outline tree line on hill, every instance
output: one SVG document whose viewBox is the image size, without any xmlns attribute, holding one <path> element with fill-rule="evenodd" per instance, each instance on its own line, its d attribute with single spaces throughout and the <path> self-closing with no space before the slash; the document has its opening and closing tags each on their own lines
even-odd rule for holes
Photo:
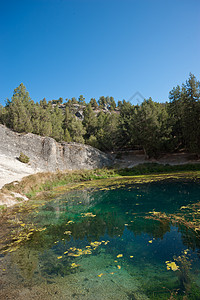
<svg viewBox="0 0 200 300">
<path fill-rule="evenodd" d="M 161 103 L 155 102 L 150 98 L 145 100 L 139 105 L 133 105 L 125 100 L 120 101 L 116 104 L 113 97 L 100 97 L 98 101 L 93 98 L 87 104 L 82 94 L 79 98 L 66 99 L 64 104 L 63 99 L 53 100 L 47 102 L 45 98 L 36 104 L 30 97 L 28 92 L 22 83 L 16 88 L 11 99 L 7 101 L 5 106 L 0 106 L 0 123 L 3 124 L 17 132 L 34 133 L 39 135 L 52 137 L 58 141 L 86 143 L 98 148 L 103 151 L 118 151 L 132 149 L 143 149 L 145 153 L 148 157 L 157 157 L 164 152 L 174 152 L 183 149 L 189 152 L 200 154 L 200 83 L 193 74 L 190 74 L 188 80 L 183 85 L 174 87 L 169 94 L 169 102 Z M 81 118 L 76 116 L 77 109 L 82 112 Z"/>
</svg>

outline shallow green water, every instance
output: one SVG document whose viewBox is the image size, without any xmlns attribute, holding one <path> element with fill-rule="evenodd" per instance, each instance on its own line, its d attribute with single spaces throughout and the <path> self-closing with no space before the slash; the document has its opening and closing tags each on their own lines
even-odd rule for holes
<svg viewBox="0 0 200 300">
<path fill-rule="evenodd" d="M 16 250 L 2 255 L 1 260 L 1 299 L 31 299 L 83 299 L 169 299 L 172 294 L 177 299 L 182 299 L 185 294 L 189 299 L 200 299 L 200 263 L 199 259 L 200 249 L 200 241 L 196 232 L 178 224 L 174 225 L 167 220 L 161 221 L 146 218 L 153 212 L 164 212 L 168 214 L 179 213 L 184 206 L 199 202 L 200 198 L 200 184 L 189 182 L 163 182 L 123 185 L 118 187 L 114 186 L 105 189 L 73 191 L 46 203 L 25 216 L 18 214 L 19 224 L 18 235 L 25 231 L 29 236 L 28 240 L 22 240 Z M 178 270 L 167 270 L 166 261 L 175 262 Z M 179 255 L 185 263 L 185 268 L 175 260 Z M 15 298 L 12 297 L 15 292 Z M 190 266 L 190 270 L 186 269 Z"/>
</svg>

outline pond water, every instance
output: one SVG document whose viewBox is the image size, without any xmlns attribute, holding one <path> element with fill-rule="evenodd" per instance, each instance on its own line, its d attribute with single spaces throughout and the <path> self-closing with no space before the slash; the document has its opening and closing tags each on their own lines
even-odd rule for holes
<svg viewBox="0 0 200 300">
<path fill-rule="evenodd" d="M 73 191 L 34 207 L 30 211 L 17 210 L 11 225 L 12 234 L 2 246 L 0 260 L 0 299 L 109 299 L 200 299 L 200 243 L 198 231 L 181 221 L 186 215 L 188 221 L 194 222 L 194 214 L 198 217 L 198 209 L 190 211 L 189 208 L 196 208 L 200 200 L 200 186 L 198 182 L 177 181 L 173 180 L 141 184 L 128 183 L 101 188 L 91 188 Z M 172 216 L 179 216 L 180 219 L 174 222 Z"/>
</svg>

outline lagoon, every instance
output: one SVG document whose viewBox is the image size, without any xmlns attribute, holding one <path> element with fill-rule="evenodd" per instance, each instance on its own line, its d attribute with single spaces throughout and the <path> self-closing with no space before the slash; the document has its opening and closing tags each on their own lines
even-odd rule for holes
<svg viewBox="0 0 200 300">
<path fill-rule="evenodd" d="M 0 272 L 1 284 L 0 299 L 116 299 L 168 299 L 172 297 L 176 299 L 200 299 L 200 262 L 199 258 L 200 244 L 198 224 L 200 217 L 200 182 L 181 178 L 147 182 L 135 182 L 131 180 L 122 181 L 105 186 L 89 187 L 62 194 L 50 200 L 34 204 L 28 209 L 23 207 L 15 210 L 15 218 L 9 221 L 11 233 L 4 242 L 1 249 Z"/>
</svg>

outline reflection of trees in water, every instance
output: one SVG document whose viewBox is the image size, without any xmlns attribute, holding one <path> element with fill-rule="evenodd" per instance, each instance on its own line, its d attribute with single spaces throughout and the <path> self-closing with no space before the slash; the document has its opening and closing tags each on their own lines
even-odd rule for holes
<svg viewBox="0 0 200 300">
<path fill-rule="evenodd" d="M 189 230 L 186 226 L 180 225 L 178 225 L 179 229 L 179 230 L 181 233 L 181 238 L 184 245 L 188 248 L 193 249 L 191 250 L 195 251 L 195 249 L 200 249 L 200 239 L 196 232 L 195 232 L 189 228 Z"/>
<path fill-rule="evenodd" d="M 170 231 L 170 227 L 171 223 L 169 219 L 161 220 L 152 220 L 143 218 L 146 215 L 138 212 L 134 215 L 126 214 L 123 210 L 123 200 L 122 198 L 121 203 L 113 201 L 114 203 L 108 203 L 104 200 L 109 197 L 110 191 L 101 191 L 93 193 L 89 190 L 85 190 L 83 191 L 76 191 L 69 194 L 48 204 L 41 213 L 43 225 L 48 225 L 48 243 L 49 245 L 59 239 L 70 240 L 72 236 L 75 239 L 82 239 L 86 238 L 90 241 L 93 239 L 99 239 L 99 237 L 104 236 L 106 233 L 111 237 L 122 235 L 126 226 L 125 227 L 126 222 L 130 225 L 127 227 L 134 235 L 138 235 L 146 233 L 153 237 L 162 239 L 165 234 Z M 180 230 L 183 234 L 182 240 L 184 244 L 194 249 L 199 246 L 199 241 L 195 235 L 194 235 L 184 227 Z M 82 214 L 88 211 L 91 211 L 98 216 L 94 218 L 88 217 L 82 217 Z M 71 235 L 67 236 L 63 233 L 67 230 L 71 231 Z M 144 186 L 145 191 L 149 192 L 149 185 Z M 66 226 L 68 220 L 72 220 L 75 222 Z M 59 216 L 55 217 L 57 213 L 56 208 L 60 212 Z M 166 190 L 166 185 L 162 187 Z M 142 188 L 141 194 L 144 192 Z M 136 210 L 140 208 L 136 206 Z"/>
<path fill-rule="evenodd" d="M 160 216 L 156 216 L 154 220 L 154 216 L 150 216 L 147 220 L 150 221 L 150 220 L 155 222 L 160 226 L 156 226 L 156 230 L 148 232 L 148 230 L 144 230 L 140 233 L 144 232 L 148 233 L 152 233 L 155 238 L 157 237 L 161 238 L 162 238 L 167 231 L 170 232 L 170 225 L 174 225 L 178 227 L 178 230 L 181 234 L 181 238 L 182 242 L 186 247 L 191 249 L 191 250 L 195 251 L 195 249 L 200 249 L 200 238 L 198 234 L 195 230 L 190 227 L 187 227 L 187 222 L 184 224 L 179 216 L 179 221 L 174 221 L 172 218 L 173 215 L 166 216 L 168 215 L 161 213 Z M 157 232 L 159 232 L 159 235 L 157 236 Z M 162 216 L 164 215 L 164 219 Z"/>
<path fill-rule="evenodd" d="M 173 213 L 183 205 L 193 202 L 193 203 L 199 201 L 200 185 L 197 181 L 196 183 L 188 180 L 188 179 L 184 181 L 184 179 L 180 180 L 175 180 L 170 179 L 170 181 L 166 180 L 161 181 L 157 182 L 153 182 L 144 184 L 140 184 L 138 192 L 142 195 L 142 200 L 144 201 L 145 205 L 143 208 L 148 210 L 150 204 L 154 203 L 156 207 L 156 211 L 170 212 Z"/>
<path fill-rule="evenodd" d="M 67 255 L 63 257 L 62 261 L 58 260 L 56 256 L 63 255 L 67 248 L 74 246 L 81 247 L 80 244 L 84 247 L 92 241 L 101 239 L 106 234 L 108 234 L 109 238 L 115 238 L 123 235 L 125 228 L 126 228 L 136 236 L 146 233 L 153 237 L 162 239 L 166 232 L 170 232 L 170 221 L 145 220 L 143 217 L 136 217 L 133 223 L 129 223 L 127 216 L 119 215 L 114 212 L 106 212 L 105 214 L 97 216 L 94 218 L 82 218 L 80 222 L 70 224 L 66 226 L 66 223 L 60 225 L 58 224 L 51 225 L 46 231 L 40 232 L 36 232 L 28 242 L 15 252 L 11 254 L 12 261 L 17 267 L 16 269 L 18 274 L 28 282 L 39 276 L 42 278 L 44 277 L 55 276 L 59 275 L 63 276 L 71 273 L 70 265 L 71 259 Z M 183 244 L 187 247 L 194 249 L 199 246 L 199 242 L 193 234 L 184 227 L 180 225 L 179 230 L 181 231 Z M 136 246 L 129 242 L 128 242 L 126 251 L 128 251 L 128 246 L 131 250 Z M 71 235 L 65 235 L 66 227 L 71 233 Z M 126 227 L 125 221 L 132 225 Z M 113 251 L 111 248 L 109 251 Z"/>
<path fill-rule="evenodd" d="M 147 219 L 142 218 L 144 217 L 140 217 L 135 219 L 134 223 L 129 226 L 128 229 L 133 232 L 134 235 L 140 235 L 145 233 L 149 235 L 155 237 L 153 238 L 158 238 L 163 239 L 164 235 L 168 232 L 170 232 L 170 222 L 165 220 L 166 221 L 159 221 Z"/>
</svg>

